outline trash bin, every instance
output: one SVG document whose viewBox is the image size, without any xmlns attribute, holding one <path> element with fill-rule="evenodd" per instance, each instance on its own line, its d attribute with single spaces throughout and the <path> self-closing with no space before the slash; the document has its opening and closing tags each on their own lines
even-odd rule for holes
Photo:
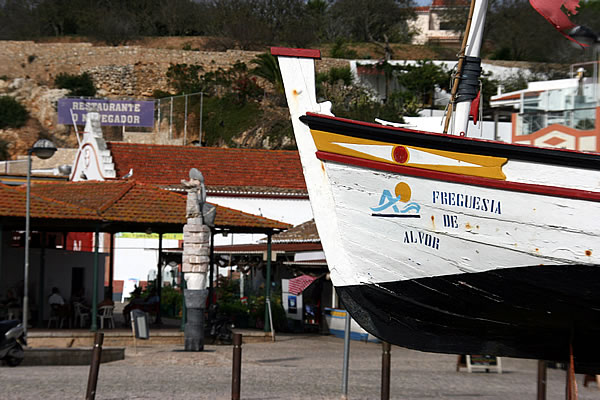
<svg viewBox="0 0 600 400">
<path fill-rule="evenodd" d="M 131 310 L 132 327 L 136 339 L 142 339 L 146 340 L 149 339 L 149 328 L 148 317 L 147 313 L 143 311 L 138 309 Z"/>
</svg>

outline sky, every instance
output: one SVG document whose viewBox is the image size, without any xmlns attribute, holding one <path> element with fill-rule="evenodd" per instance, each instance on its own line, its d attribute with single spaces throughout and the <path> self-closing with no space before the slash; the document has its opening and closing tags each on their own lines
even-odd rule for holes
<svg viewBox="0 0 600 400">
<path fill-rule="evenodd" d="M 431 4 L 432 0 L 415 0 L 415 3 L 419 6 L 427 6 Z"/>
</svg>

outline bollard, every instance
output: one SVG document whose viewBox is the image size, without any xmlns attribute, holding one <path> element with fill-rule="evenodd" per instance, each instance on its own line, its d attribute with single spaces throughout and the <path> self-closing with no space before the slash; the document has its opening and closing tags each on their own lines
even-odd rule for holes
<svg viewBox="0 0 600 400">
<path fill-rule="evenodd" d="M 341 400 L 348 400 L 348 381 L 349 359 L 350 342 L 351 330 L 351 318 L 349 313 L 346 309 L 345 325 L 344 342 L 343 369 L 342 367 L 342 391 Z"/>
<path fill-rule="evenodd" d="M 547 372 L 546 361 L 538 360 L 537 388 L 537 400 L 546 400 L 546 385 L 547 377 L 546 379 Z"/>
<path fill-rule="evenodd" d="M 381 400 L 389 400 L 390 396 L 390 385 L 391 353 L 391 345 L 387 342 L 382 342 L 382 364 L 381 387 Z"/>
<path fill-rule="evenodd" d="M 97 382 L 98 378 L 102 349 L 104 333 L 95 333 L 94 344 L 90 369 L 86 394 L 86 400 L 95 400 Z"/>
<path fill-rule="evenodd" d="M 242 338 L 242 334 L 234 333 L 233 336 L 233 357 L 232 380 L 232 400 L 240 400 L 241 373 L 241 368 Z"/>
</svg>

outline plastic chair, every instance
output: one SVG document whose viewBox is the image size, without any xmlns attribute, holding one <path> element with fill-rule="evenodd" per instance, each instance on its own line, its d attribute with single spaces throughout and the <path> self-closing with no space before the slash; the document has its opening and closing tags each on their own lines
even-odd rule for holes
<svg viewBox="0 0 600 400">
<path fill-rule="evenodd" d="M 75 302 L 73 303 L 74 311 L 74 320 L 76 327 L 78 323 L 79 320 L 79 326 L 80 328 L 84 328 L 86 324 L 90 317 L 90 314 L 88 309 L 80 303 L 79 302 Z"/>
<path fill-rule="evenodd" d="M 115 325 L 113 317 L 113 314 L 114 306 L 103 306 L 99 308 L 99 312 L 98 316 L 100 319 L 100 329 L 104 329 L 104 320 L 107 320 L 107 329 L 109 326 L 114 329 Z"/>
<path fill-rule="evenodd" d="M 48 329 L 50 328 L 53 321 L 55 322 L 56 328 L 62 328 L 65 318 L 61 312 L 61 306 L 58 304 L 51 304 L 50 306 L 51 308 L 49 321 L 48 319 Z"/>
</svg>

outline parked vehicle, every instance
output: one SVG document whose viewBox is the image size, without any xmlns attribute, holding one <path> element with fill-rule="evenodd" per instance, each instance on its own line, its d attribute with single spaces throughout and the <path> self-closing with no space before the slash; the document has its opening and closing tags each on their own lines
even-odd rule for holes
<svg viewBox="0 0 600 400">
<path fill-rule="evenodd" d="M 209 307 L 205 332 L 206 341 L 212 344 L 232 344 L 233 330 L 234 326 L 229 317 L 218 312 L 218 305 L 213 304 Z"/>
<path fill-rule="evenodd" d="M 5 321 L 0 321 L 0 359 L 8 365 L 12 367 L 18 366 L 24 360 L 24 353 L 23 346 L 26 346 L 26 340 L 23 325 L 17 320 L 7 320 Z"/>
</svg>

